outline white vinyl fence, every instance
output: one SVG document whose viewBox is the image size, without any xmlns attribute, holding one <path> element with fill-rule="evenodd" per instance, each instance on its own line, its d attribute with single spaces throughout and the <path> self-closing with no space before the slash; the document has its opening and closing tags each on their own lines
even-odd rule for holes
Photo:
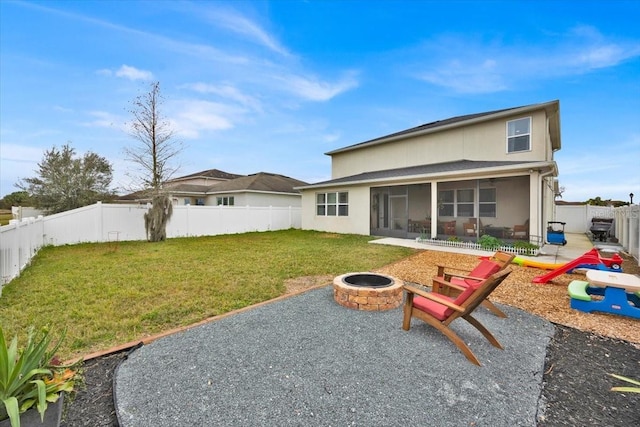
<svg viewBox="0 0 640 427">
<path fill-rule="evenodd" d="M 572 233 L 585 233 L 589 232 L 591 226 L 592 218 L 601 218 L 614 219 L 611 231 L 611 235 L 617 238 L 623 249 L 640 262 L 640 205 L 629 205 L 616 208 L 585 205 L 561 205 L 556 207 L 556 220 L 565 222 L 565 232 Z"/>
<path fill-rule="evenodd" d="M 103 204 L 99 203 L 46 217 L 27 218 L 20 221 L 14 220 L 8 225 L 0 227 L 0 269 L 1 279 L 0 286 L 7 283 L 19 274 L 41 247 L 47 245 L 60 245 L 93 242 L 108 242 L 138 240 L 145 240 L 144 215 L 149 209 L 148 205 Z M 270 231 L 301 227 L 301 207 L 199 206 L 174 206 L 173 215 L 167 226 L 167 238 L 197 236 L 207 236 L 258 231 Z"/>
<path fill-rule="evenodd" d="M 589 205 L 560 205 L 556 207 L 556 221 L 565 222 L 565 232 L 570 233 L 585 233 L 589 231 L 591 226 L 592 218 L 614 218 L 614 207 L 593 206 Z"/>
</svg>

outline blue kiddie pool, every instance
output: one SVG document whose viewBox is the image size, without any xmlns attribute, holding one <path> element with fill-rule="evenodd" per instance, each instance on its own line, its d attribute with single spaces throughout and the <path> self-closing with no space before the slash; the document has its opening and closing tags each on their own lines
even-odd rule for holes
<svg viewBox="0 0 640 427">
<path fill-rule="evenodd" d="M 549 221 L 547 228 L 547 243 L 555 245 L 566 245 L 567 242 L 565 238 L 564 230 L 565 222 L 553 221 Z"/>
</svg>

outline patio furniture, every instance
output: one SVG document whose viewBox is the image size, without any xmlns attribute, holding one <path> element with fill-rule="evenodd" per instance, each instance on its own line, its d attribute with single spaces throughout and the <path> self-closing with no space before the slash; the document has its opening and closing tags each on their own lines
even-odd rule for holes
<svg viewBox="0 0 640 427">
<path fill-rule="evenodd" d="M 482 235 L 484 231 L 484 226 L 481 219 L 473 217 L 472 217 L 470 218 L 469 218 L 468 222 L 474 224 L 476 229 L 479 229 L 480 233 L 480 235 Z"/>
<path fill-rule="evenodd" d="M 431 234 L 431 219 L 423 220 L 411 220 L 411 218 L 408 222 L 408 231 L 412 233 Z"/>
<path fill-rule="evenodd" d="M 478 330 L 496 348 L 504 349 L 497 339 L 471 314 L 512 271 L 509 269 L 505 269 L 492 275 L 480 282 L 471 282 L 466 288 L 458 286 L 438 278 L 434 278 L 434 283 L 438 282 L 442 286 L 447 286 L 457 289 L 462 292 L 454 299 L 436 292 L 428 292 L 410 285 L 405 285 L 406 296 L 404 308 L 403 329 L 409 331 L 412 317 L 417 318 L 436 328 L 458 347 L 470 362 L 480 366 L 480 362 L 468 346 L 449 326 L 456 319 L 463 318 Z"/>
<path fill-rule="evenodd" d="M 523 225 L 514 225 L 512 232 L 512 236 L 514 239 L 518 239 L 527 240 L 529 237 L 529 220 L 527 219 Z"/>
<path fill-rule="evenodd" d="M 490 258 L 484 259 L 472 270 L 465 274 L 446 272 L 444 266 L 438 266 L 437 274 L 437 278 L 446 282 L 450 282 L 466 289 L 470 282 L 477 283 L 485 279 L 491 275 L 505 269 L 512 261 L 515 257 L 515 254 L 498 251 Z M 434 281 L 433 286 L 433 291 L 447 296 L 452 297 L 460 294 L 459 290 L 448 287 L 442 288 L 439 283 Z M 493 304 L 490 300 L 487 299 L 481 303 L 486 308 L 499 317 L 506 318 L 506 314 Z"/>
<path fill-rule="evenodd" d="M 477 235 L 476 230 L 476 224 L 469 222 L 465 223 L 463 223 L 463 231 L 465 236 L 469 236 L 474 237 Z"/>
<path fill-rule="evenodd" d="M 453 220 L 452 221 L 444 222 L 443 225 L 443 233 L 446 235 L 455 235 L 456 233 L 456 222 L 457 221 Z"/>
<path fill-rule="evenodd" d="M 486 226 L 483 231 L 483 234 L 485 234 L 501 239 L 507 238 L 511 237 L 512 231 L 512 229 L 508 227 L 488 226 Z"/>
</svg>

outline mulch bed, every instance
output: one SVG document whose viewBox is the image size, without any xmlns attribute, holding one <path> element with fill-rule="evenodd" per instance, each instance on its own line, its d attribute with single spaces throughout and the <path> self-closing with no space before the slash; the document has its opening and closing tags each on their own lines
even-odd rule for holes
<svg viewBox="0 0 640 427">
<path fill-rule="evenodd" d="M 566 302 L 562 302 L 556 307 L 548 307 L 546 312 L 535 313 L 555 322 L 556 331 L 548 348 L 538 422 L 538 427 L 571 426 L 623 426 L 640 425 L 640 394 L 612 392 L 610 387 L 629 385 L 610 376 L 611 373 L 638 379 L 640 375 L 640 351 L 635 338 L 640 330 L 640 323 L 632 319 L 615 316 L 602 315 L 600 325 L 592 325 L 593 315 L 576 314 L 569 310 L 564 315 L 557 313 L 567 306 Z M 78 391 L 74 402 L 69 407 L 62 425 L 68 427 L 88 426 L 95 427 L 118 426 L 113 399 L 113 375 L 119 363 L 127 357 L 127 352 L 120 352 L 90 360 L 85 363 L 85 375 L 86 389 Z M 394 276 L 410 281 L 416 273 L 416 259 L 425 267 L 424 258 L 432 256 L 425 251 L 409 262 L 403 261 L 381 270 L 390 270 Z M 327 277 L 307 277 L 287 284 L 288 293 L 329 281 Z M 538 306 L 549 301 L 552 292 L 564 295 L 565 291 L 552 288 L 528 287 L 531 293 L 547 293 L 536 297 Z M 496 301 L 518 306 L 523 302 L 510 297 L 509 286 L 500 285 L 504 288 Z M 630 273 L 638 273 L 637 264 L 630 260 L 622 266 Z M 516 274 L 528 276 L 534 273 L 522 270 Z M 603 322 L 609 324 L 609 329 L 600 330 Z M 520 295 L 523 289 L 521 284 L 514 296 Z M 633 342 L 615 337 L 630 337 Z M 433 276 L 430 267 L 424 273 Z M 564 281 L 559 284 L 566 289 Z M 476 262 L 472 257 L 468 262 Z"/>
</svg>

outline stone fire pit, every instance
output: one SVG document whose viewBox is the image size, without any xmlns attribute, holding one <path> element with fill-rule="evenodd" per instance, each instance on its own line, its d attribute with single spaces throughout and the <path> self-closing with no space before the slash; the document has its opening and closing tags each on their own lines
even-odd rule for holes
<svg viewBox="0 0 640 427">
<path fill-rule="evenodd" d="M 337 303 L 345 307 L 353 309 L 371 311 L 381 311 L 393 309 L 398 307 L 402 304 L 403 298 L 403 281 L 386 275 L 367 272 L 349 273 L 336 277 L 333 282 L 334 294 L 334 298 Z"/>
</svg>

